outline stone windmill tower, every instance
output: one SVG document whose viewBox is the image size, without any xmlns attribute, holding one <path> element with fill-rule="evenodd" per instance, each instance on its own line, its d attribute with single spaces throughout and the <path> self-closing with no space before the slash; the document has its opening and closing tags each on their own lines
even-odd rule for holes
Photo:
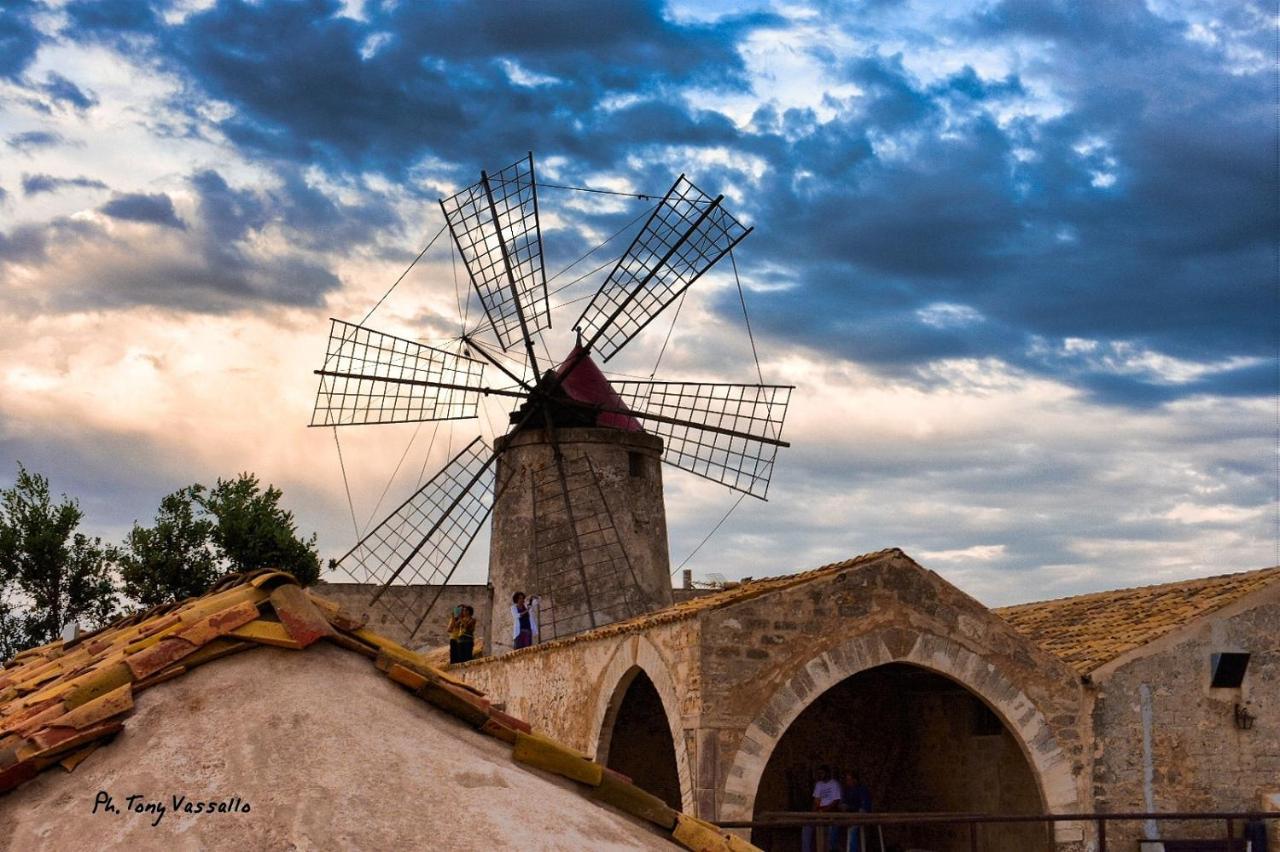
<svg viewBox="0 0 1280 852">
<path fill-rule="evenodd" d="M 338 561 L 355 581 L 377 586 L 372 602 L 389 607 L 413 637 L 418 632 L 486 518 L 493 515 L 489 571 L 495 598 L 489 636 L 499 644 L 512 633 L 508 605 L 514 591 L 537 592 L 542 597 L 541 640 L 557 638 L 640 614 L 672 603 L 660 460 L 763 500 L 770 480 L 791 389 L 783 385 L 609 380 L 595 363 L 608 361 L 751 231 L 682 175 L 662 198 L 574 325 L 577 342 L 561 363 L 544 371 L 536 353 L 541 333 L 551 328 L 532 154 L 441 201 L 446 221 L 497 343 L 462 334 L 456 353 L 333 319 L 311 426 L 331 426 L 475 418 L 481 396 L 504 396 L 520 402 L 510 414 L 510 430 L 489 448 L 477 437 Z M 506 386 L 486 384 L 485 367 L 502 372 Z M 386 594 L 397 585 L 413 593 Z M 523 359 L 511 367 L 512 349 Z"/>
</svg>

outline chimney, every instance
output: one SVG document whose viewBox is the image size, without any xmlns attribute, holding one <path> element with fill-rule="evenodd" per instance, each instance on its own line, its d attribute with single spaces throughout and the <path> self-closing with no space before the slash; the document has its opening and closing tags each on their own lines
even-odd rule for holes
<svg viewBox="0 0 1280 852">
<path fill-rule="evenodd" d="M 682 589 L 689 590 L 693 588 L 693 576 L 692 569 L 683 569 L 682 574 Z"/>
</svg>

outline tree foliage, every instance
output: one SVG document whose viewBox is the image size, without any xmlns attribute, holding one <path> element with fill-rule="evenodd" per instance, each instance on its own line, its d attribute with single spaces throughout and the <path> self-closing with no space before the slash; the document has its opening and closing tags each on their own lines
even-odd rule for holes
<svg viewBox="0 0 1280 852">
<path fill-rule="evenodd" d="M 124 594 L 147 607 L 203 594 L 223 572 L 222 563 L 213 545 L 214 522 L 204 513 L 199 501 L 204 491 L 201 485 L 192 485 L 163 497 L 153 527 L 143 527 L 136 523 L 125 539 L 119 562 Z"/>
<path fill-rule="evenodd" d="M 320 567 L 315 533 L 308 540 L 299 537 L 292 513 L 281 508 L 279 504 L 282 492 L 270 484 L 263 491 L 257 477 L 249 473 L 243 473 L 231 480 L 219 479 L 215 487 L 201 497 L 202 507 L 217 520 L 212 535 L 214 543 L 228 564 L 228 571 L 246 571 L 261 568 L 274 568 L 290 572 L 305 586 L 318 580 Z"/>
<path fill-rule="evenodd" d="M 148 607 L 203 594 L 223 573 L 268 567 L 289 571 L 304 585 L 317 581 L 320 567 L 315 536 L 300 538 L 292 513 L 280 507 L 282 492 L 270 484 L 264 489 L 255 475 L 244 473 L 231 480 L 219 479 L 212 490 L 196 483 L 164 497 L 151 527 L 135 523 L 119 549 L 77 531 L 83 516 L 79 504 L 63 495 L 59 503 L 51 498 L 48 480 L 19 466 L 14 486 L 0 490 L 0 659 L 7 659 L 21 649 L 54 641 L 69 621 L 93 629 L 114 617 L 121 596 Z"/>
<path fill-rule="evenodd" d="M 64 496 L 57 504 L 51 498 L 48 480 L 19 466 L 18 478 L 12 488 L 0 489 L 0 611 L 0 638 L 6 657 L 18 648 L 44 644 L 58 637 L 63 627 L 72 620 L 95 627 L 106 622 L 116 611 L 118 599 L 110 568 L 114 553 L 113 549 L 77 531 L 83 515 L 77 502 Z"/>
</svg>

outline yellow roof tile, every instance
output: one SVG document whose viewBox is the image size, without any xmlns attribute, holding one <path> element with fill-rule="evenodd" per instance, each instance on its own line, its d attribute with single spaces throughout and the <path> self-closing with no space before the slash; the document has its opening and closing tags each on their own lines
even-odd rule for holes
<svg viewBox="0 0 1280 852">
<path fill-rule="evenodd" d="M 998 608 L 994 611 L 1030 640 L 1061 659 L 1081 674 L 1090 673 L 1110 661 L 1204 615 L 1217 610 L 1280 580 L 1280 566 L 1258 570 L 1150 586 L 1100 592 L 1059 599 Z"/>
</svg>

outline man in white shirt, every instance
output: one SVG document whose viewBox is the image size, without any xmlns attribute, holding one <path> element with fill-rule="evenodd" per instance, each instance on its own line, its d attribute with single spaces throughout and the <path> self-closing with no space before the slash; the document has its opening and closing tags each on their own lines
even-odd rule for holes
<svg viewBox="0 0 1280 852">
<path fill-rule="evenodd" d="M 824 812 L 838 810 L 842 800 L 842 790 L 839 782 L 834 779 L 829 766 L 823 765 L 817 768 L 817 779 L 813 792 L 813 811 Z M 815 852 L 816 825 L 805 825 L 802 830 L 802 852 Z M 840 830 L 838 826 L 828 826 L 828 838 L 827 849 L 833 851 L 838 848 Z"/>
</svg>

